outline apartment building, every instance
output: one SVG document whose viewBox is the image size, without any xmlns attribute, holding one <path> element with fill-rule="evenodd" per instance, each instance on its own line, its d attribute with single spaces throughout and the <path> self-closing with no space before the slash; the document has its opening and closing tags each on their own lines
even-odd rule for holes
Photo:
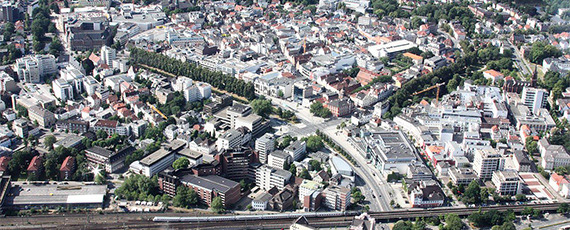
<svg viewBox="0 0 570 230">
<path fill-rule="evenodd" d="M 274 151 L 275 144 L 275 140 L 274 135 L 270 133 L 266 133 L 255 141 L 255 150 L 258 154 L 260 163 L 265 164 L 267 163 L 269 153 L 273 151 Z"/>
<path fill-rule="evenodd" d="M 41 77 L 51 74 L 57 73 L 58 71 L 55 61 L 55 57 L 52 55 L 35 55 L 33 56 L 28 56 L 17 59 L 14 66 L 14 70 L 17 74 L 21 82 L 34 83 L 41 83 Z"/>
<path fill-rule="evenodd" d="M 522 185 L 518 173 L 514 171 L 494 171 L 492 177 L 492 181 L 496 188 L 496 192 L 502 195 L 515 195 L 521 193 Z"/>
<path fill-rule="evenodd" d="M 227 208 L 239 201 L 240 197 L 240 183 L 216 175 L 198 176 L 189 174 L 184 176 L 180 180 L 181 184 L 195 190 L 198 195 L 203 203 L 210 206 L 212 202 L 215 197 L 220 197 L 224 206 Z"/>
<path fill-rule="evenodd" d="M 323 192 L 324 198 L 324 205 L 328 208 L 334 210 L 341 210 L 343 211 L 347 209 L 350 205 L 351 196 L 351 192 L 350 188 L 344 187 L 335 186 L 331 186 L 326 188 Z"/>
<path fill-rule="evenodd" d="M 256 185 L 265 190 L 268 191 L 272 188 L 275 187 L 280 191 L 284 189 L 284 188 L 289 182 L 292 176 L 290 172 L 282 169 L 276 168 L 271 167 L 266 165 L 263 165 L 256 169 Z"/>
<path fill-rule="evenodd" d="M 283 150 L 284 153 L 290 155 L 292 160 L 295 161 L 297 161 L 301 160 L 304 156 L 306 152 L 306 142 L 298 140 L 292 143 L 287 147 Z"/>
<path fill-rule="evenodd" d="M 28 115 L 31 121 L 35 121 L 37 122 L 39 126 L 46 127 L 50 127 L 55 124 L 56 120 L 55 115 L 51 112 L 44 108 L 37 105 L 35 106 L 29 107 L 28 111 Z"/>
</svg>

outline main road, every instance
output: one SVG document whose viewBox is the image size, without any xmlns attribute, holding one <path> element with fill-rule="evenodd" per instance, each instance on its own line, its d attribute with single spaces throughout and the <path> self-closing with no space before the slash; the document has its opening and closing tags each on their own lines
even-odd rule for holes
<svg viewBox="0 0 570 230">
<path fill-rule="evenodd" d="M 296 103 L 272 97 L 267 97 L 271 99 L 273 104 L 284 109 L 293 110 L 301 122 L 303 127 L 300 128 L 293 126 L 289 129 L 288 134 L 295 136 L 305 136 L 314 133 L 318 130 L 323 132 L 330 136 L 331 138 L 357 161 L 357 165 L 354 165 L 355 172 L 371 190 L 366 190 L 362 191 L 367 199 L 367 200 L 371 201 L 370 207 L 372 211 L 384 211 L 391 210 L 388 199 L 394 194 L 387 191 L 388 184 L 379 177 L 379 172 L 375 172 L 370 168 L 361 154 L 345 140 L 336 136 L 335 131 L 337 131 L 336 127 L 343 122 L 351 122 L 347 119 L 341 118 L 335 118 L 328 120 L 313 116 L 307 108 L 297 106 Z"/>
</svg>

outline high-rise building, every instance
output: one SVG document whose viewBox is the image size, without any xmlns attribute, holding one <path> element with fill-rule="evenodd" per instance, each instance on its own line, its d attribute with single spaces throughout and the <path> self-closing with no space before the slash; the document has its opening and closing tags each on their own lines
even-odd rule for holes
<svg viewBox="0 0 570 230">
<path fill-rule="evenodd" d="M 17 59 L 14 68 L 17 73 L 19 78 L 21 82 L 34 83 L 41 83 L 41 77 L 47 75 L 57 73 L 58 69 L 55 63 L 55 57 L 52 55 L 36 55 L 34 56 L 28 56 Z"/>
<path fill-rule="evenodd" d="M 494 171 L 492 177 L 492 181 L 496 187 L 496 192 L 502 195 L 515 195 L 521 193 L 521 184 L 518 173 L 514 171 Z"/>
<path fill-rule="evenodd" d="M 219 154 L 215 156 L 216 160 L 221 163 L 222 167 L 222 175 L 231 180 L 238 181 L 245 179 L 249 179 L 249 165 L 251 162 L 252 154 L 253 154 L 251 149 L 243 147 L 237 147 L 239 148 L 224 150 Z"/>
<path fill-rule="evenodd" d="M 505 160 L 500 153 L 499 153 L 494 149 L 479 149 L 475 151 L 473 170 L 478 174 L 479 179 L 484 180 L 491 179 L 494 171 L 501 170 L 504 168 Z"/>
<path fill-rule="evenodd" d="M 255 149 L 259 156 L 259 159 L 260 163 L 265 164 L 267 163 L 268 154 L 274 150 L 274 146 L 275 142 L 274 135 L 270 133 L 266 133 L 255 141 Z"/>
<path fill-rule="evenodd" d="M 263 165 L 256 169 L 256 184 L 262 189 L 268 191 L 275 186 L 279 191 L 283 190 L 291 178 L 292 174 L 288 171 L 281 169 L 274 168 L 266 165 Z"/>
<path fill-rule="evenodd" d="M 549 94 L 548 90 L 529 87 L 524 87 L 522 92 L 521 99 L 522 103 L 526 106 L 534 113 L 538 113 L 538 110 L 545 107 L 547 103 L 547 99 Z"/>
<path fill-rule="evenodd" d="M 324 205 L 329 208 L 335 210 L 346 210 L 350 204 L 351 195 L 351 191 L 349 188 L 345 187 L 333 186 L 329 186 L 331 187 L 326 188 L 323 192 L 325 198 L 324 201 Z"/>
<path fill-rule="evenodd" d="M 109 66 L 112 66 L 112 61 L 116 59 L 116 50 L 105 45 L 104 44 L 101 48 L 101 60 L 106 64 Z"/>
</svg>

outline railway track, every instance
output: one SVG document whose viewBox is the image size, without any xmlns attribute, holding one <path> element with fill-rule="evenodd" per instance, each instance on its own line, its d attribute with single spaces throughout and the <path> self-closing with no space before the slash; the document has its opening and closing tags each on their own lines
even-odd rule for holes
<svg viewBox="0 0 570 230">
<path fill-rule="evenodd" d="M 0 229 L 35 229 L 39 228 L 44 229 L 146 229 L 258 229 L 276 229 L 287 228 L 293 222 L 295 218 L 253 220 L 212 221 L 192 222 L 152 222 L 152 216 L 184 216 L 184 213 L 162 213 L 158 214 L 146 213 L 130 213 L 128 214 L 121 214 L 91 215 L 91 218 L 87 219 L 84 214 L 33 216 L 28 218 L 27 222 L 22 221 L 23 217 L 9 217 L 2 219 Z M 509 209 L 519 213 L 527 207 L 547 211 L 555 211 L 560 204 L 557 203 L 553 204 L 534 204 L 510 206 L 498 206 L 463 208 L 445 208 L 401 210 L 382 212 L 374 212 L 368 213 L 378 221 L 388 222 L 403 219 L 414 219 L 417 217 L 424 217 L 437 216 L 452 213 L 462 216 L 466 216 L 474 212 L 495 210 L 500 211 L 505 211 Z M 354 215 L 349 215 L 330 217 L 311 217 L 307 218 L 309 222 L 316 227 L 345 227 L 351 224 Z"/>
</svg>

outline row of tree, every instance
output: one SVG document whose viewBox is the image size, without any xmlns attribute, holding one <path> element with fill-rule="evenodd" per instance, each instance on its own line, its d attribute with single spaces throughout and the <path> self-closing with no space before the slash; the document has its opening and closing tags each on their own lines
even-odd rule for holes
<svg viewBox="0 0 570 230">
<path fill-rule="evenodd" d="M 132 48 L 130 54 L 130 58 L 133 64 L 141 64 L 162 70 L 178 76 L 187 76 L 194 80 L 208 83 L 218 89 L 227 91 L 244 97 L 252 101 L 255 97 L 255 91 L 253 83 L 247 83 L 244 81 L 217 71 L 213 71 L 191 63 L 185 62 L 157 53 L 151 52 L 136 48 Z"/>
</svg>

